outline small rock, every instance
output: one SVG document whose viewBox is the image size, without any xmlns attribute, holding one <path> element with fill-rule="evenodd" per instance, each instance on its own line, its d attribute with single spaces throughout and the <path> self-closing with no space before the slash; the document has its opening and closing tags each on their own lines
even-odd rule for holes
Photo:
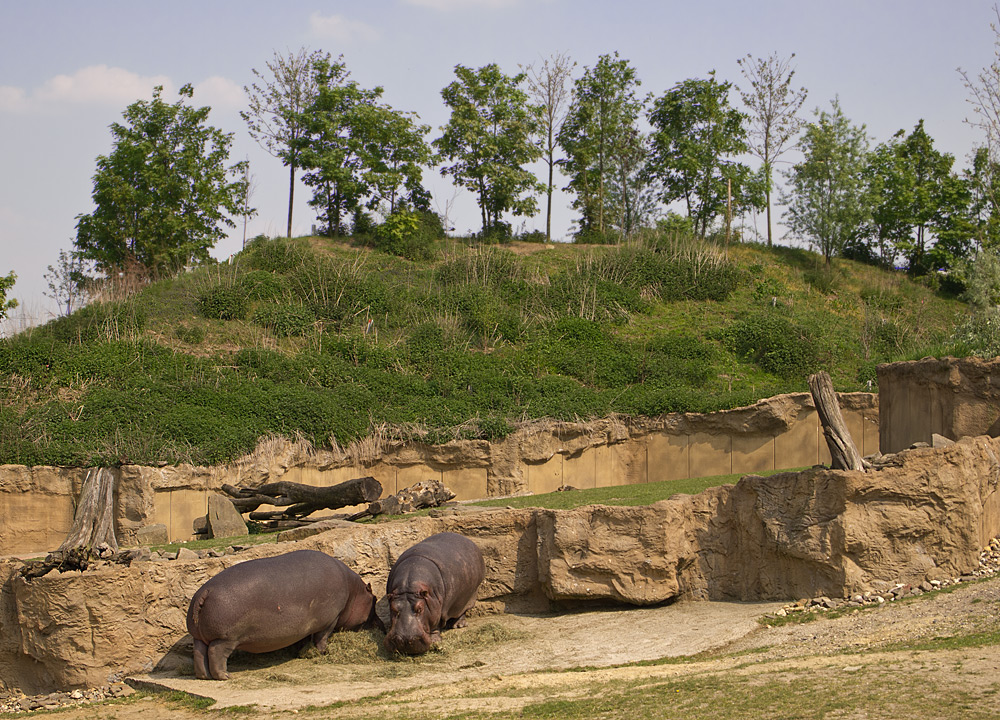
<svg viewBox="0 0 1000 720">
<path fill-rule="evenodd" d="M 919 585 L 920 589 L 925 592 L 929 592 L 934 589 L 934 586 L 926 580 Z"/>
<path fill-rule="evenodd" d="M 136 540 L 139 545 L 161 545 L 165 544 L 169 541 L 168 532 L 166 525 L 162 523 L 158 523 L 141 527 L 136 532 Z"/>
<path fill-rule="evenodd" d="M 176 560 L 186 560 L 199 559 L 199 554 L 185 547 L 181 547 L 176 554 Z"/>
</svg>

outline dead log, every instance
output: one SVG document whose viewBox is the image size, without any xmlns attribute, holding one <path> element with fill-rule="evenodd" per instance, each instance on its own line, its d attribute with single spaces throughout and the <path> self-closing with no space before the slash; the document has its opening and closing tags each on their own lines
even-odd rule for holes
<svg viewBox="0 0 1000 720">
<path fill-rule="evenodd" d="M 238 488 L 228 484 L 222 486 L 222 490 L 231 496 L 233 503 L 241 513 L 255 511 L 262 504 L 288 508 L 282 512 L 272 514 L 268 519 L 298 519 L 318 510 L 338 508 L 372 502 L 382 494 L 382 485 L 374 477 L 363 477 L 326 487 L 317 487 L 286 481 L 273 482 L 254 488 Z"/>
<path fill-rule="evenodd" d="M 384 514 L 399 515 L 414 511 L 423 508 L 439 506 L 454 498 L 455 494 L 438 480 L 426 480 L 417 483 L 395 494 L 369 504 L 367 509 L 347 518 L 353 521 L 366 517 Z"/>
<path fill-rule="evenodd" d="M 836 469 L 856 470 L 865 471 L 865 464 L 848 430 L 843 418 L 830 376 L 825 371 L 808 376 L 808 383 L 825 435 L 832 459 L 831 468 Z"/>
<path fill-rule="evenodd" d="M 57 552 L 65 552 L 75 548 L 94 547 L 104 544 L 116 552 L 118 545 L 114 530 L 114 497 L 116 481 L 116 474 L 107 468 L 90 468 L 83 483 L 72 526 L 67 537 L 59 547 Z"/>
</svg>

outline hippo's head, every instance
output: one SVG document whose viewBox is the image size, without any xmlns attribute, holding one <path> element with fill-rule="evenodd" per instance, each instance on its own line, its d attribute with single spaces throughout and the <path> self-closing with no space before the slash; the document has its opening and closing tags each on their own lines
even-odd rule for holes
<svg viewBox="0 0 1000 720">
<path fill-rule="evenodd" d="M 347 629 L 351 630 L 361 628 L 365 629 L 376 628 L 385 633 L 385 625 L 375 612 L 376 599 L 369 583 L 363 583 L 363 587 L 359 588 L 351 597 L 338 622 L 337 629 Z"/>
<path fill-rule="evenodd" d="M 420 588 L 413 591 L 396 591 L 388 595 L 391 618 L 390 627 L 385 639 L 385 646 L 391 651 L 414 655 L 425 653 L 441 638 L 438 629 L 441 609 L 440 603 L 428 588 Z"/>
</svg>

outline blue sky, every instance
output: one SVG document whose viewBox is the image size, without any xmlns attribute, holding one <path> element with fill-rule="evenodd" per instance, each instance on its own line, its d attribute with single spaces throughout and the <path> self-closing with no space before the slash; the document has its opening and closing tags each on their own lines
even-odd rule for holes
<svg viewBox="0 0 1000 720">
<path fill-rule="evenodd" d="M 77 215 L 93 210 L 90 196 L 96 156 L 110 151 L 109 127 L 134 100 L 150 98 L 153 85 L 164 84 L 166 98 L 173 102 L 177 88 L 190 81 L 195 87 L 194 104 L 211 106 L 210 124 L 234 134 L 233 160 L 249 158 L 257 185 L 252 201 L 259 211 L 248 233 L 282 234 L 287 219 L 287 169 L 252 142 L 238 113 L 246 104 L 243 88 L 274 54 L 306 48 L 342 55 L 354 79 L 364 86 L 383 85 L 385 100 L 397 109 L 417 112 L 435 136 L 448 117 L 439 90 L 452 81 L 455 64 L 477 67 L 496 61 L 506 73 L 560 51 L 578 62 L 577 75 L 603 54 L 617 51 L 635 67 L 644 91 L 658 96 L 678 82 L 716 70 L 718 79 L 741 82 L 738 57 L 795 54 L 796 83 L 809 89 L 808 112 L 839 96 L 844 112 L 857 124 L 865 124 L 874 142 L 886 141 L 898 129 L 911 130 L 921 117 L 939 149 L 954 154 L 960 167 L 980 137 L 964 121 L 970 112 L 958 67 L 974 73 L 994 60 L 993 0 L 841 0 L 837 2 L 716 0 L 655 2 L 571 0 L 370 0 L 366 3 L 333 1 L 173 0 L 167 3 L 0 0 L 0 275 L 13 269 L 19 277 L 12 294 L 23 306 L 7 324 L 7 331 L 53 317 L 54 303 L 44 296 L 46 267 L 72 245 Z M 460 233 L 479 229 L 474 196 L 455 189 L 433 169 L 425 175 L 439 212 L 450 209 L 450 221 Z M 305 187 L 296 188 L 295 233 L 307 233 L 314 220 Z M 556 200 L 553 235 L 567 237 L 574 216 L 564 195 Z M 242 247 L 242 227 L 215 248 L 214 255 L 223 259 Z M 526 226 L 544 228 L 543 213 Z"/>
</svg>

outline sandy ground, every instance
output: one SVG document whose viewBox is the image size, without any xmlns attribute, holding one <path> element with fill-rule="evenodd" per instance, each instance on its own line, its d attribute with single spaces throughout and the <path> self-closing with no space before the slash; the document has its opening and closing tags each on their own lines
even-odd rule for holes
<svg viewBox="0 0 1000 720">
<path fill-rule="evenodd" d="M 736 642 L 758 628 L 758 617 L 781 608 L 781 604 L 753 604 L 706 602 L 683 602 L 661 607 L 591 611 L 552 616 L 501 615 L 472 618 L 467 628 L 445 632 L 442 643 L 443 652 L 431 653 L 415 661 L 376 656 L 358 666 L 337 664 L 338 638 L 334 636 L 329 658 L 287 657 L 277 666 L 252 667 L 260 660 L 248 655 L 234 656 L 230 663 L 231 680 L 223 682 L 193 679 L 188 673 L 156 673 L 133 678 L 151 687 L 178 690 L 216 700 L 215 708 L 251 704 L 280 710 L 359 699 L 388 692 L 421 688 L 542 671 L 594 666 L 602 667 L 638 661 L 697 654 Z M 365 633 L 374 645 L 381 634 Z"/>
<path fill-rule="evenodd" d="M 951 591 L 806 623 L 767 628 L 756 621 L 780 604 L 680 603 L 664 607 L 583 612 L 547 617 L 507 615 L 471 618 L 468 628 L 446 632 L 439 650 L 416 659 L 392 658 L 379 648 L 380 632 L 335 634 L 329 656 L 287 651 L 265 655 L 234 655 L 229 682 L 198 681 L 188 671 L 140 678 L 152 687 L 174 689 L 217 700 L 210 710 L 199 710 L 158 694 L 121 704 L 67 707 L 53 713 L 62 720 L 203 720 L 228 707 L 226 716 L 246 720 L 279 718 L 352 718 L 441 717 L 481 711 L 516 717 L 531 703 L 592 698 L 596 687 L 651 687 L 696 678 L 715 686 L 733 682 L 746 689 L 778 680 L 833 693 L 855 681 L 880 688 L 898 686 L 907 716 L 934 718 L 973 717 L 1000 718 L 1000 645 L 993 641 L 954 648 L 932 646 L 935 639 L 1000 631 L 1000 579 L 964 584 Z M 865 706 L 843 707 L 822 716 L 836 719 L 873 717 Z M 958 692 L 967 704 L 960 710 L 934 700 L 933 692 Z M 910 693 L 931 687 L 931 705 L 909 707 Z M 686 655 L 684 662 L 648 665 L 635 662 Z M 914 647 L 914 640 L 932 641 L 928 648 Z M 576 672 L 546 672 L 574 667 Z"/>
</svg>

